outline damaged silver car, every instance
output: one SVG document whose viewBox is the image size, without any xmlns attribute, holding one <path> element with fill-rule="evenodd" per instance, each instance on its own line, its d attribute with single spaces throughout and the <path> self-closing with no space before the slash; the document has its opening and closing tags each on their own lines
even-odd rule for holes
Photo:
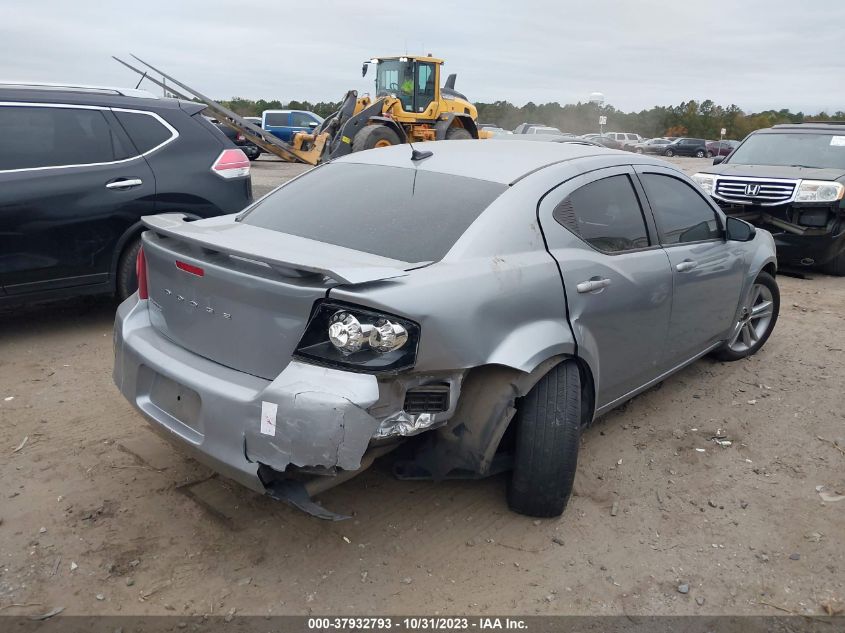
<svg viewBox="0 0 845 633">
<path fill-rule="evenodd" d="M 393 472 L 407 478 L 479 477 L 510 470 L 508 501 L 514 511 L 536 516 L 556 516 L 564 510 L 574 479 L 581 430 L 599 416 L 707 353 L 732 361 L 757 352 L 773 330 L 780 309 L 772 235 L 724 214 L 683 173 L 656 159 L 578 143 L 446 142 L 427 144 L 425 153 L 402 146 L 352 154 L 304 173 L 236 215 L 189 222 L 181 215 L 148 216 L 138 261 L 139 292 L 121 305 L 116 316 L 114 382 L 157 430 L 224 475 L 323 518 L 341 518 L 310 497 L 361 472 L 377 457 L 403 444 Z"/>
</svg>

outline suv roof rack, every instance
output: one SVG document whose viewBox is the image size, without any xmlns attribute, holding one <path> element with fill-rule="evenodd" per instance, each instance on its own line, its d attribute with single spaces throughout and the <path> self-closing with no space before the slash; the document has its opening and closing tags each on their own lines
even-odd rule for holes
<svg viewBox="0 0 845 633">
<path fill-rule="evenodd" d="M 845 126 L 845 121 L 805 121 L 798 123 L 787 123 L 777 124 L 772 127 L 785 127 L 816 126 Z"/>
<path fill-rule="evenodd" d="M 68 84 L 35 82 L 0 81 L 0 87 L 5 88 L 13 88 L 46 90 L 109 94 L 120 96 L 136 97 L 157 99 L 158 97 L 152 93 L 146 90 L 140 89 Z"/>
</svg>

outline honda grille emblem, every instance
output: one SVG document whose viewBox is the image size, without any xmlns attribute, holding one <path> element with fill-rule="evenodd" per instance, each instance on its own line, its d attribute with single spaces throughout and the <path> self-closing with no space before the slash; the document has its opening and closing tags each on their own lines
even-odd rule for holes
<svg viewBox="0 0 845 633">
<path fill-rule="evenodd" d="M 760 184 L 747 184 L 745 188 L 745 196 L 757 196 L 760 191 Z"/>
</svg>

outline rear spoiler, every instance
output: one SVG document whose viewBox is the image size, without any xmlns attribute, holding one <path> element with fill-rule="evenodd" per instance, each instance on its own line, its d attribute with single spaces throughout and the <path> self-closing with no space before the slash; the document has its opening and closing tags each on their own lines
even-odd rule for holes
<svg viewBox="0 0 845 633">
<path fill-rule="evenodd" d="M 324 275 L 344 284 L 358 284 L 401 277 L 408 274 L 407 269 L 421 267 L 431 262 L 413 264 L 263 228 L 234 221 L 234 216 L 222 216 L 195 222 L 187 222 L 184 214 L 170 213 L 142 217 L 143 224 L 156 233 L 207 249 L 265 263 L 276 269 L 300 271 Z"/>
</svg>

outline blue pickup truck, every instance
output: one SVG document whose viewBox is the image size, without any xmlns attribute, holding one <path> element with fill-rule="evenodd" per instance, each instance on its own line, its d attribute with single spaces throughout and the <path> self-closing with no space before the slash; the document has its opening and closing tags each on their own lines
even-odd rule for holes
<svg viewBox="0 0 845 633">
<path fill-rule="evenodd" d="M 312 131 L 323 122 L 323 118 L 310 111 L 294 110 L 267 110 L 262 113 L 261 128 L 275 135 L 285 142 L 291 142 L 294 133 L 302 131 L 307 132 Z"/>
</svg>

